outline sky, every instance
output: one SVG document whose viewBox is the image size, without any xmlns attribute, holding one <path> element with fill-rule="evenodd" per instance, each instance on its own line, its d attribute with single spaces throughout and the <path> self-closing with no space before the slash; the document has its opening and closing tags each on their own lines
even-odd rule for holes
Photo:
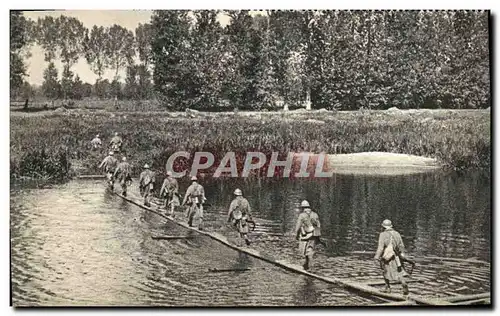
<svg viewBox="0 0 500 316">
<path fill-rule="evenodd" d="M 114 10 L 81 10 L 61 11 L 25 11 L 24 15 L 29 18 L 36 21 L 39 17 L 50 16 L 57 17 L 63 14 L 67 16 L 78 18 L 83 23 L 86 28 L 91 29 L 94 25 L 108 27 L 114 24 L 120 25 L 132 31 L 141 23 L 149 23 L 152 15 L 152 11 L 146 10 L 122 10 L 118 11 Z M 25 79 L 31 84 L 41 85 L 43 81 L 43 70 L 47 67 L 48 63 L 44 61 L 44 55 L 43 51 L 38 45 L 34 45 L 31 49 L 32 56 L 27 60 L 28 75 Z M 79 76 L 83 82 L 94 83 L 97 77 L 91 70 L 84 58 L 80 58 L 78 62 L 72 67 L 72 71 Z M 108 69 L 102 77 L 112 80 L 115 71 Z M 227 16 L 222 16 L 219 20 L 221 24 L 225 25 L 229 20 Z M 58 59 L 55 63 L 60 75 L 62 68 L 61 62 Z M 121 79 L 123 80 L 125 69 L 121 73 Z"/>
</svg>

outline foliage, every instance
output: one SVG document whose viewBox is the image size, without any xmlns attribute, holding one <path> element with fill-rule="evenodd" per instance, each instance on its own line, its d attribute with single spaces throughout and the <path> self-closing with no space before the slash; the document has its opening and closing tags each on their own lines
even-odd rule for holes
<svg viewBox="0 0 500 316">
<path fill-rule="evenodd" d="M 488 107 L 490 102 L 489 92 L 488 12 L 478 11 L 271 11 L 264 15 L 251 15 L 247 10 L 223 12 L 231 18 L 223 33 L 217 32 L 199 33 L 207 11 L 194 11 L 195 18 L 191 28 L 185 25 L 182 32 L 173 29 L 170 20 L 176 12 L 158 11 L 154 19 L 155 43 L 169 42 L 178 49 L 172 62 L 168 62 L 158 53 L 163 47 L 157 46 L 157 57 L 153 63 L 155 67 L 155 86 L 166 100 L 187 107 L 201 103 L 206 109 L 217 100 L 228 100 L 233 106 L 255 109 L 273 107 L 276 100 L 300 105 L 309 95 L 314 108 L 364 109 L 411 108 L 429 107 L 472 108 Z M 221 61 L 210 63 L 211 67 L 203 68 L 207 63 L 207 55 L 218 56 Z M 200 53 L 199 49 L 206 41 L 218 44 Z M 190 38 L 194 39 L 186 52 L 182 44 Z M 206 86 L 205 80 L 210 80 L 211 90 L 199 89 Z M 166 40 L 173 35 L 179 38 L 175 41 Z M 222 88 L 218 86 L 220 76 L 223 82 Z M 169 80 L 174 82 L 162 87 Z"/>
<path fill-rule="evenodd" d="M 265 153 L 276 151 L 282 154 L 304 151 L 308 152 L 349 153 L 376 151 L 403 153 L 437 158 L 449 168 L 459 170 L 479 168 L 489 169 L 491 164 L 490 115 L 487 111 L 442 111 L 409 114 L 376 111 L 352 112 L 291 114 L 284 118 L 277 114 L 259 117 L 217 114 L 189 120 L 183 117 L 175 118 L 167 114 L 136 112 L 126 116 L 87 112 L 56 114 L 40 119 L 36 117 L 11 117 L 11 162 L 18 167 L 28 154 L 44 149 L 48 152 L 57 152 L 63 147 L 73 165 L 84 166 L 85 172 L 98 172 L 97 166 L 106 153 L 106 147 L 99 154 L 90 150 L 90 141 L 98 132 L 106 143 L 116 130 L 122 135 L 125 143 L 124 148 L 137 176 L 145 162 L 152 163 L 155 169 L 161 171 L 168 157 L 176 151 L 208 151 L 214 153 L 217 162 L 229 151 L 235 151 L 240 156 L 250 150 L 259 150 Z M 28 175 L 21 169 L 13 169 L 19 176 Z M 319 124 L 308 119 L 324 120 L 325 124 Z"/>
<path fill-rule="evenodd" d="M 61 86 L 58 80 L 58 75 L 57 70 L 54 63 L 50 62 L 48 66 L 44 71 L 43 75 L 44 81 L 42 85 L 42 90 L 45 96 L 51 99 L 55 99 L 60 96 Z"/>
<path fill-rule="evenodd" d="M 84 55 L 93 72 L 97 75 L 99 80 L 102 79 L 102 75 L 103 75 L 107 65 L 109 64 L 109 59 L 106 53 L 106 43 L 108 42 L 109 34 L 106 29 L 102 26 L 98 27 L 94 25 L 90 33 L 90 36 L 87 34 L 84 41 L 85 53 Z"/>
<path fill-rule="evenodd" d="M 62 98 L 68 97 L 70 84 L 66 79 L 79 56 L 84 57 L 100 82 L 106 69 L 114 69 L 114 80 L 119 80 L 119 72 L 129 65 L 127 82 L 122 90 L 96 88 L 100 97 L 107 97 L 115 90 L 114 96 L 135 99 L 151 98 L 154 92 L 166 108 L 175 109 L 225 110 L 234 108 L 257 109 L 275 108 L 287 103 L 291 107 L 304 107 L 304 102 L 310 99 L 313 108 L 332 108 L 345 110 L 402 108 L 485 108 L 490 106 L 489 11 L 343 11 L 339 10 L 269 11 L 257 13 L 246 10 L 233 11 L 183 10 L 156 10 L 150 23 L 140 24 L 133 32 L 117 25 L 106 27 L 95 26 L 88 32 L 79 20 L 62 15 L 57 18 L 48 16 L 32 22 L 17 11 L 11 11 L 11 85 L 18 88 L 22 85 L 25 68 L 26 49 L 34 38 L 44 51 L 47 63 L 60 58 L 67 69 L 62 70 Z M 219 23 L 221 15 L 229 16 L 229 23 L 223 26 Z"/>
<path fill-rule="evenodd" d="M 109 28 L 108 33 L 108 37 L 105 46 L 108 64 L 109 68 L 114 69 L 115 73 L 114 80 L 118 80 L 118 74 L 120 70 L 130 63 L 135 54 L 135 48 L 134 37 L 133 33 L 120 25 L 115 24 Z"/>
<path fill-rule="evenodd" d="M 188 40 L 190 27 L 190 19 L 187 11 L 177 10 L 169 10 L 167 11 L 155 11 L 152 17 L 151 25 L 155 36 L 153 37 L 151 46 L 152 52 L 152 61 L 154 69 L 153 78 L 155 90 L 165 100 L 165 105 L 174 108 L 179 108 L 183 105 L 177 102 L 186 102 L 186 94 L 185 87 L 190 84 L 191 78 L 188 76 L 184 65 L 189 65 L 190 60 L 185 59 L 185 54 L 189 44 Z"/>
<path fill-rule="evenodd" d="M 29 47 L 33 39 L 30 35 L 30 33 L 32 26 L 30 22 L 24 17 L 20 11 L 10 11 L 10 88 L 15 94 L 21 88 L 26 74 L 26 66 L 23 59 L 24 51 L 27 47 Z"/>
<path fill-rule="evenodd" d="M 61 15 L 57 21 L 59 30 L 58 31 L 57 44 L 60 48 L 60 54 L 62 63 L 69 69 L 75 64 L 83 53 L 85 48 L 85 39 L 87 36 L 88 31 L 78 19 L 73 17 L 66 17 L 65 15 Z"/>
</svg>

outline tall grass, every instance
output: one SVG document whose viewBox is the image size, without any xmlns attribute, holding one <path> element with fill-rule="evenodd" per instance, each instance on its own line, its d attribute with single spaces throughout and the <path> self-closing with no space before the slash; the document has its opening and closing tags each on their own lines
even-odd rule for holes
<svg viewBox="0 0 500 316">
<path fill-rule="evenodd" d="M 199 114 L 195 119 L 168 113 L 137 113 L 119 114 L 79 111 L 67 113 L 57 113 L 41 116 L 11 116 L 11 177 L 25 176 L 36 177 L 40 175 L 61 178 L 71 175 L 71 171 L 91 173 L 98 172 L 97 166 L 108 150 L 92 151 L 88 145 L 97 132 L 104 137 L 104 143 L 108 142 L 114 131 L 119 132 L 124 139 L 126 153 L 134 167 L 134 172 L 138 173 L 142 165 L 148 161 L 156 170 L 162 170 L 169 156 L 176 151 L 211 151 L 219 161 L 228 151 L 243 153 L 254 150 L 269 153 L 275 151 L 282 153 L 303 151 L 335 153 L 351 153 L 373 151 L 404 153 L 437 158 L 448 168 L 457 170 L 486 169 L 490 167 L 490 114 L 486 111 L 456 111 L 392 114 L 383 111 L 292 114 L 281 114 L 248 116 L 241 114 L 217 114 L 209 115 Z M 70 171 L 69 160 L 73 166 Z M 243 158 L 238 156 L 241 164 Z"/>
</svg>

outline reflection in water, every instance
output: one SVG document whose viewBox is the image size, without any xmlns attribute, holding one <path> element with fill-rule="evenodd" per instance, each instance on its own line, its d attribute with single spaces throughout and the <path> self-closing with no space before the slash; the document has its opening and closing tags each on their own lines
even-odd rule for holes
<svg viewBox="0 0 500 316">
<path fill-rule="evenodd" d="M 320 216 L 322 223 L 322 232 L 327 240 L 333 241 L 328 249 L 331 255 L 337 255 L 352 251 L 375 251 L 380 225 L 384 218 L 391 219 L 396 229 L 401 232 L 408 250 L 415 255 L 430 255 L 454 257 L 476 257 L 489 261 L 490 251 L 490 180 L 488 176 L 472 173 L 463 175 L 453 174 L 431 173 L 408 176 L 386 177 L 369 177 L 337 175 L 331 179 L 309 180 L 310 179 L 260 180 L 261 186 L 238 179 L 216 180 L 226 182 L 221 192 L 220 185 L 206 183 L 207 194 L 211 199 L 215 199 L 218 206 L 225 209 L 234 187 L 240 187 L 251 204 L 257 217 L 274 222 L 273 228 L 276 233 L 286 233 L 292 230 L 297 214 L 295 210 L 297 203 L 304 199 L 308 199 Z"/>
<path fill-rule="evenodd" d="M 351 294 L 344 289 L 290 273 L 227 248 L 210 239 L 179 227 L 107 193 L 101 182 L 77 181 L 43 190 L 17 190 L 11 192 L 12 293 L 14 305 L 165 305 L 169 306 L 238 305 L 347 305 L 372 303 L 377 301 Z M 329 244 L 323 256 L 324 260 L 353 251 L 375 251 L 381 220 L 390 218 L 403 237 L 410 254 L 455 257 L 477 257 L 488 261 L 490 254 L 490 178 L 477 174 L 423 174 L 414 176 L 384 177 L 336 176 L 329 180 L 223 179 L 203 183 L 212 206 L 206 213 L 207 219 L 220 218 L 223 222 L 235 187 L 240 187 L 250 202 L 259 225 L 254 235 L 268 236 L 267 246 L 276 257 L 297 251 L 294 237 L 284 237 L 285 243 L 275 243 L 270 236 L 292 232 L 297 215 L 296 206 L 303 199 L 308 199 L 322 218 L 322 233 Z M 150 237 L 160 235 L 193 235 L 193 239 L 158 241 Z M 208 273 L 209 268 L 250 270 L 219 273 Z M 181 182 L 181 190 L 185 190 L 187 183 Z"/>
<path fill-rule="evenodd" d="M 296 285 L 298 290 L 295 296 L 295 300 L 304 302 L 304 305 L 313 305 L 317 304 L 318 298 L 319 296 L 316 290 L 316 284 L 311 278 L 300 276 Z"/>
</svg>

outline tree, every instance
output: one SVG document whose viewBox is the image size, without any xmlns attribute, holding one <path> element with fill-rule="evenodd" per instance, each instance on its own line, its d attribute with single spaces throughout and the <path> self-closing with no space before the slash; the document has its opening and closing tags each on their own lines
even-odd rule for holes
<svg viewBox="0 0 500 316">
<path fill-rule="evenodd" d="M 46 62 L 52 62 L 57 57 L 58 49 L 59 26 L 57 20 L 51 16 L 47 16 L 43 18 L 38 18 L 36 28 L 36 41 L 39 46 L 41 46 L 45 53 L 44 57 Z"/>
<path fill-rule="evenodd" d="M 64 100 L 66 100 L 68 97 L 71 98 L 73 93 L 72 92 L 74 85 L 73 78 L 74 74 L 66 64 L 63 68 L 60 85 L 60 91 Z"/>
<path fill-rule="evenodd" d="M 134 37 L 133 33 L 125 28 L 119 25 L 114 24 L 108 31 L 108 36 L 106 46 L 105 44 L 107 59 L 109 68 L 114 69 L 115 71 L 114 80 L 118 80 L 119 76 L 119 71 L 130 63 L 135 54 L 135 50 Z"/>
<path fill-rule="evenodd" d="M 191 32 L 189 50 L 188 48 L 186 61 L 188 61 L 185 65 L 186 75 L 190 78 L 191 84 L 184 86 L 185 94 L 189 97 L 189 102 L 185 102 L 187 107 L 200 108 L 208 108 L 218 106 L 221 94 L 223 75 L 223 71 L 221 65 L 221 52 L 220 48 L 222 28 L 217 19 L 218 11 L 214 10 L 199 10 L 194 12 L 195 22 L 194 26 Z"/>
<path fill-rule="evenodd" d="M 10 11 L 10 87 L 13 94 L 16 94 L 23 84 L 24 78 L 26 75 L 26 66 L 23 59 L 24 54 L 23 50 L 30 45 L 33 39 L 30 35 L 32 26 L 32 21 L 25 18 L 21 11 Z"/>
<path fill-rule="evenodd" d="M 151 53 L 152 49 L 151 45 L 153 36 L 153 30 L 151 24 L 148 23 L 144 24 L 139 24 L 135 31 L 135 36 L 139 59 L 148 71 L 151 59 Z"/>
<path fill-rule="evenodd" d="M 61 82 L 63 97 L 65 100 L 71 92 L 73 75 L 70 68 L 76 63 L 83 52 L 85 47 L 84 43 L 87 36 L 88 31 L 78 19 L 61 15 L 56 22 L 59 30 L 57 40 L 57 44 L 60 50 L 60 55 L 64 68 Z"/>
<path fill-rule="evenodd" d="M 153 88 L 150 71 L 147 69 L 145 65 L 139 65 L 138 67 L 137 65 L 138 85 L 138 97 L 141 99 L 148 99 L 152 97 L 153 93 Z"/>
<path fill-rule="evenodd" d="M 124 96 L 129 99 L 139 99 L 140 90 L 137 82 L 138 72 L 138 66 L 134 64 L 130 64 L 127 68 L 127 73 L 125 81 L 124 92 Z"/>
<path fill-rule="evenodd" d="M 259 109 L 262 107 L 272 107 L 275 105 L 278 91 L 276 78 L 272 61 L 273 46 L 271 42 L 269 19 L 267 16 L 258 15 L 254 17 L 254 25 L 252 35 L 252 43 L 251 50 L 253 54 L 253 62 L 255 71 L 252 83 L 252 87 L 253 95 L 251 99 L 253 100 L 253 109 Z"/>
<path fill-rule="evenodd" d="M 50 62 L 47 68 L 44 70 L 43 77 L 44 80 L 42 86 L 42 91 L 46 97 L 53 100 L 58 98 L 60 94 L 60 85 L 58 79 L 58 74 L 54 62 Z"/>
<path fill-rule="evenodd" d="M 106 44 L 109 38 L 109 34 L 105 28 L 101 26 L 99 27 L 93 26 L 89 37 L 88 33 L 85 38 L 84 45 L 85 57 L 92 71 L 98 76 L 98 80 L 102 80 L 102 76 L 105 72 L 106 68 L 110 63 L 106 49 Z"/>
<path fill-rule="evenodd" d="M 291 102 L 299 102 L 302 97 L 302 92 L 304 89 L 304 83 L 306 74 L 305 69 L 305 48 L 303 44 L 302 35 L 300 25 L 302 11 L 294 11 L 270 10 L 269 15 L 270 42 L 271 42 L 269 54 L 273 68 L 273 77 L 276 81 L 277 86 L 275 92 L 278 98 L 287 104 Z"/>
<path fill-rule="evenodd" d="M 148 99 L 152 94 L 152 87 L 150 66 L 152 57 L 152 49 L 153 29 L 151 24 L 147 23 L 145 24 L 141 24 L 136 28 L 135 33 L 136 42 L 139 58 L 141 64 L 137 66 L 136 70 L 138 78 L 138 86 L 137 97 L 141 99 Z"/>
<path fill-rule="evenodd" d="M 73 83 L 72 81 L 72 85 L 71 94 L 69 95 L 72 99 L 79 100 L 80 100 L 85 96 L 84 85 L 79 76 L 77 75 L 76 74 Z"/>
<path fill-rule="evenodd" d="M 96 80 L 96 82 L 94 85 L 93 94 L 102 99 L 105 98 L 109 98 L 113 95 L 112 94 L 111 84 L 108 79 L 103 79 L 105 80 Z"/>
<path fill-rule="evenodd" d="M 154 86 L 159 95 L 165 102 L 161 103 L 180 109 L 185 101 L 185 93 L 184 88 L 186 84 L 190 84 L 190 79 L 186 74 L 188 73 L 185 68 L 190 62 L 186 60 L 185 53 L 189 46 L 190 19 L 187 11 L 177 10 L 170 10 L 164 11 L 158 10 L 153 13 L 151 25 L 155 35 L 152 41 L 152 61 L 154 66 L 153 75 Z"/>
<path fill-rule="evenodd" d="M 224 83 L 227 96 L 231 102 L 233 106 L 238 107 L 248 105 L 250 101 L 251 91 L 251 74 L 254 70 L 252 66 L 252 58 L 251 45 L 253 20 L 249 14 L 249 10 L 243 10 L 239 11 L 230 11 L 226 12 L 230 18 L 230 22 L 226 27 L 226 34 L 228 39 L 227 48 L 227 56 L 228 62 L 226 67 L 227 73 L 226 79 Z"/>
</svg>

